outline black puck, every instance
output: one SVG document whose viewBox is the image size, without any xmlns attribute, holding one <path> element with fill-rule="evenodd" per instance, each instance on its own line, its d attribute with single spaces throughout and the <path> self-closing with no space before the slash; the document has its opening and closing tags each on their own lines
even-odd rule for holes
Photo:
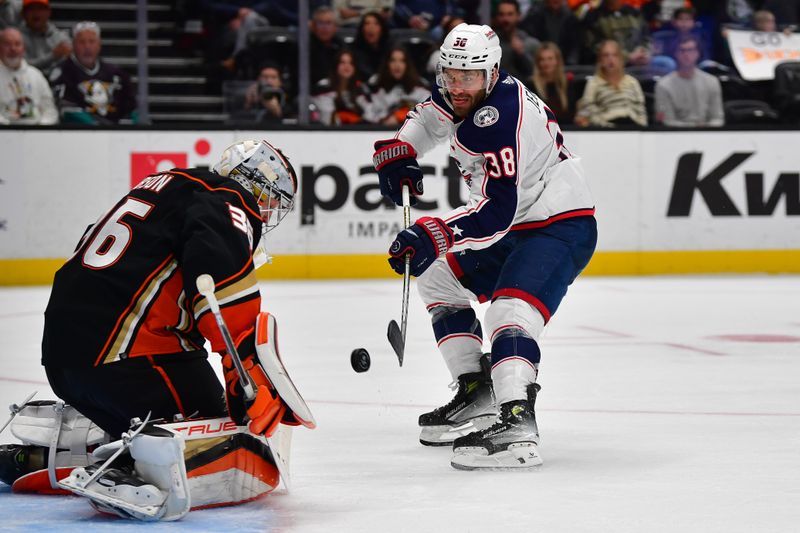
<svg viewBox="0 0 800 533">
<path fill-rule="evenodd" d="M 371 362 L 369 352 L 364 348 L 357 348 L 352 351 L 351 356 L 351 365 L 355 372 L 360 373 L 366 372 L 370 367 Z"/>
</svg>

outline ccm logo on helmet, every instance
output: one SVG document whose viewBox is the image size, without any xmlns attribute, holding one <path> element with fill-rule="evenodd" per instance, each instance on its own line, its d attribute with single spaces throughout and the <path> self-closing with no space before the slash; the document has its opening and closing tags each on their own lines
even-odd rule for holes
<svg viewBox="0 0 800 533">
<path fill-rule="evenodd" d="M 453 47 L 456 48 L 465 48 L 467 44 L 468 39 L 466 38 L 455 38 L 454 40 Z"/>
</svg>

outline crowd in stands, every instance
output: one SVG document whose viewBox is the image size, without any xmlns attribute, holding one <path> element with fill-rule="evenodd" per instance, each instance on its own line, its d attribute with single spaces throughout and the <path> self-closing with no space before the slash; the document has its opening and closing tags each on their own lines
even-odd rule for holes
<svg viewBox="0 0 800 533">
<path fill-rule="evenodd" d="M 521 80 L 553 109 L 562 124 L 583 127 L 643 127 L 656 124 L 679 127 L 714 127 L 761 118 L 798 123 L 799 87 L 786 79 L 746 84 L 737 73 L 726 36 L 731 29 L 793 33 L 800 18 L 800 0 L 491 0 L 491 22 L 503 49 L 501 68 Z M 267 124 L 291 123 L 298 115 L 297 25 L 309 24 L 309 76 L 312 89 L 310 120 L 323 125 L 362 124 L 397 125 L 411 106 L 436 90 L 435 69 L 438 45 L 450 29 L 461 22 L 479 23 L 480 0 L 310 0 L 311 20 L 298 21 L 298 3 L 293 0 L 201 0 L 177 3 L 185 18 L 202 20 L 204 56 L 217 91 L 238 91 L 237 108 L 230 110 L 230 121 Z M 70 35 L 51 24 L 48 0 L 0 0 L 0 123 L 31 123 L 78 122 L 98 124 L 136 121 L 134 90 L 126 73 L 100 59 L 100 28 L 92 22 L 77 24 Z M 735 114 L 726 107 L 734 101 L 760 103 L 763 113 Z"/>
<path fill-rule="evenodd" d="M 97 23 L 89 21 L 77 23 L 71 30 L 71 36 L 54 25 L 50 20 L 52 12 L 48 0 L 0 0 L 0 124 L 49 125 L 58 123 L 105 124 L 117 124 L 123 121 L 135 122 L 136 114 L 135 90 L 126 71 L 101 59 L 101 32 Z"/>
</svg>

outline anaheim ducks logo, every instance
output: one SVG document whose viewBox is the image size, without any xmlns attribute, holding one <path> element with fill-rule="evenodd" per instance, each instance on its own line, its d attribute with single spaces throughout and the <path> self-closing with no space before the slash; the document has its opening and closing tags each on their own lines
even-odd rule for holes
<svg viewBox="0 0 800 533">
<path fill-rule="evenodd" d="M 485 106 L 476 112 L 474 116 L 474 124 L 479 127 L 487 127 L 497 122 L 499 118 L 499 112 L 494 106 Z"/>
</svg>

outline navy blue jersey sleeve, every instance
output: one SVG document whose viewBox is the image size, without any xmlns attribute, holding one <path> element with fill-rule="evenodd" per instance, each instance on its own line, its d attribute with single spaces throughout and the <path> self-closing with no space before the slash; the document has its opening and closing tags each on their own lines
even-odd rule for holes
<svg viewBox="0 0 800 533">
<path fill-rule="evenodd" d="M 499 83 L 488 99 L 471 114 L 458 129 L 454 140 L 455 156 L 469 173 L 470 196 L 467 204 L 448 214 L 445 221 L 453 228 L 455 238 L 455 249 L 488 247 L 508 231 L 514 220 L 518 203 L 519 134 L 521 119 L 521 99 L 519 85 L 511 78 L 505 78 L 512 83 Z"/>
</svg>

